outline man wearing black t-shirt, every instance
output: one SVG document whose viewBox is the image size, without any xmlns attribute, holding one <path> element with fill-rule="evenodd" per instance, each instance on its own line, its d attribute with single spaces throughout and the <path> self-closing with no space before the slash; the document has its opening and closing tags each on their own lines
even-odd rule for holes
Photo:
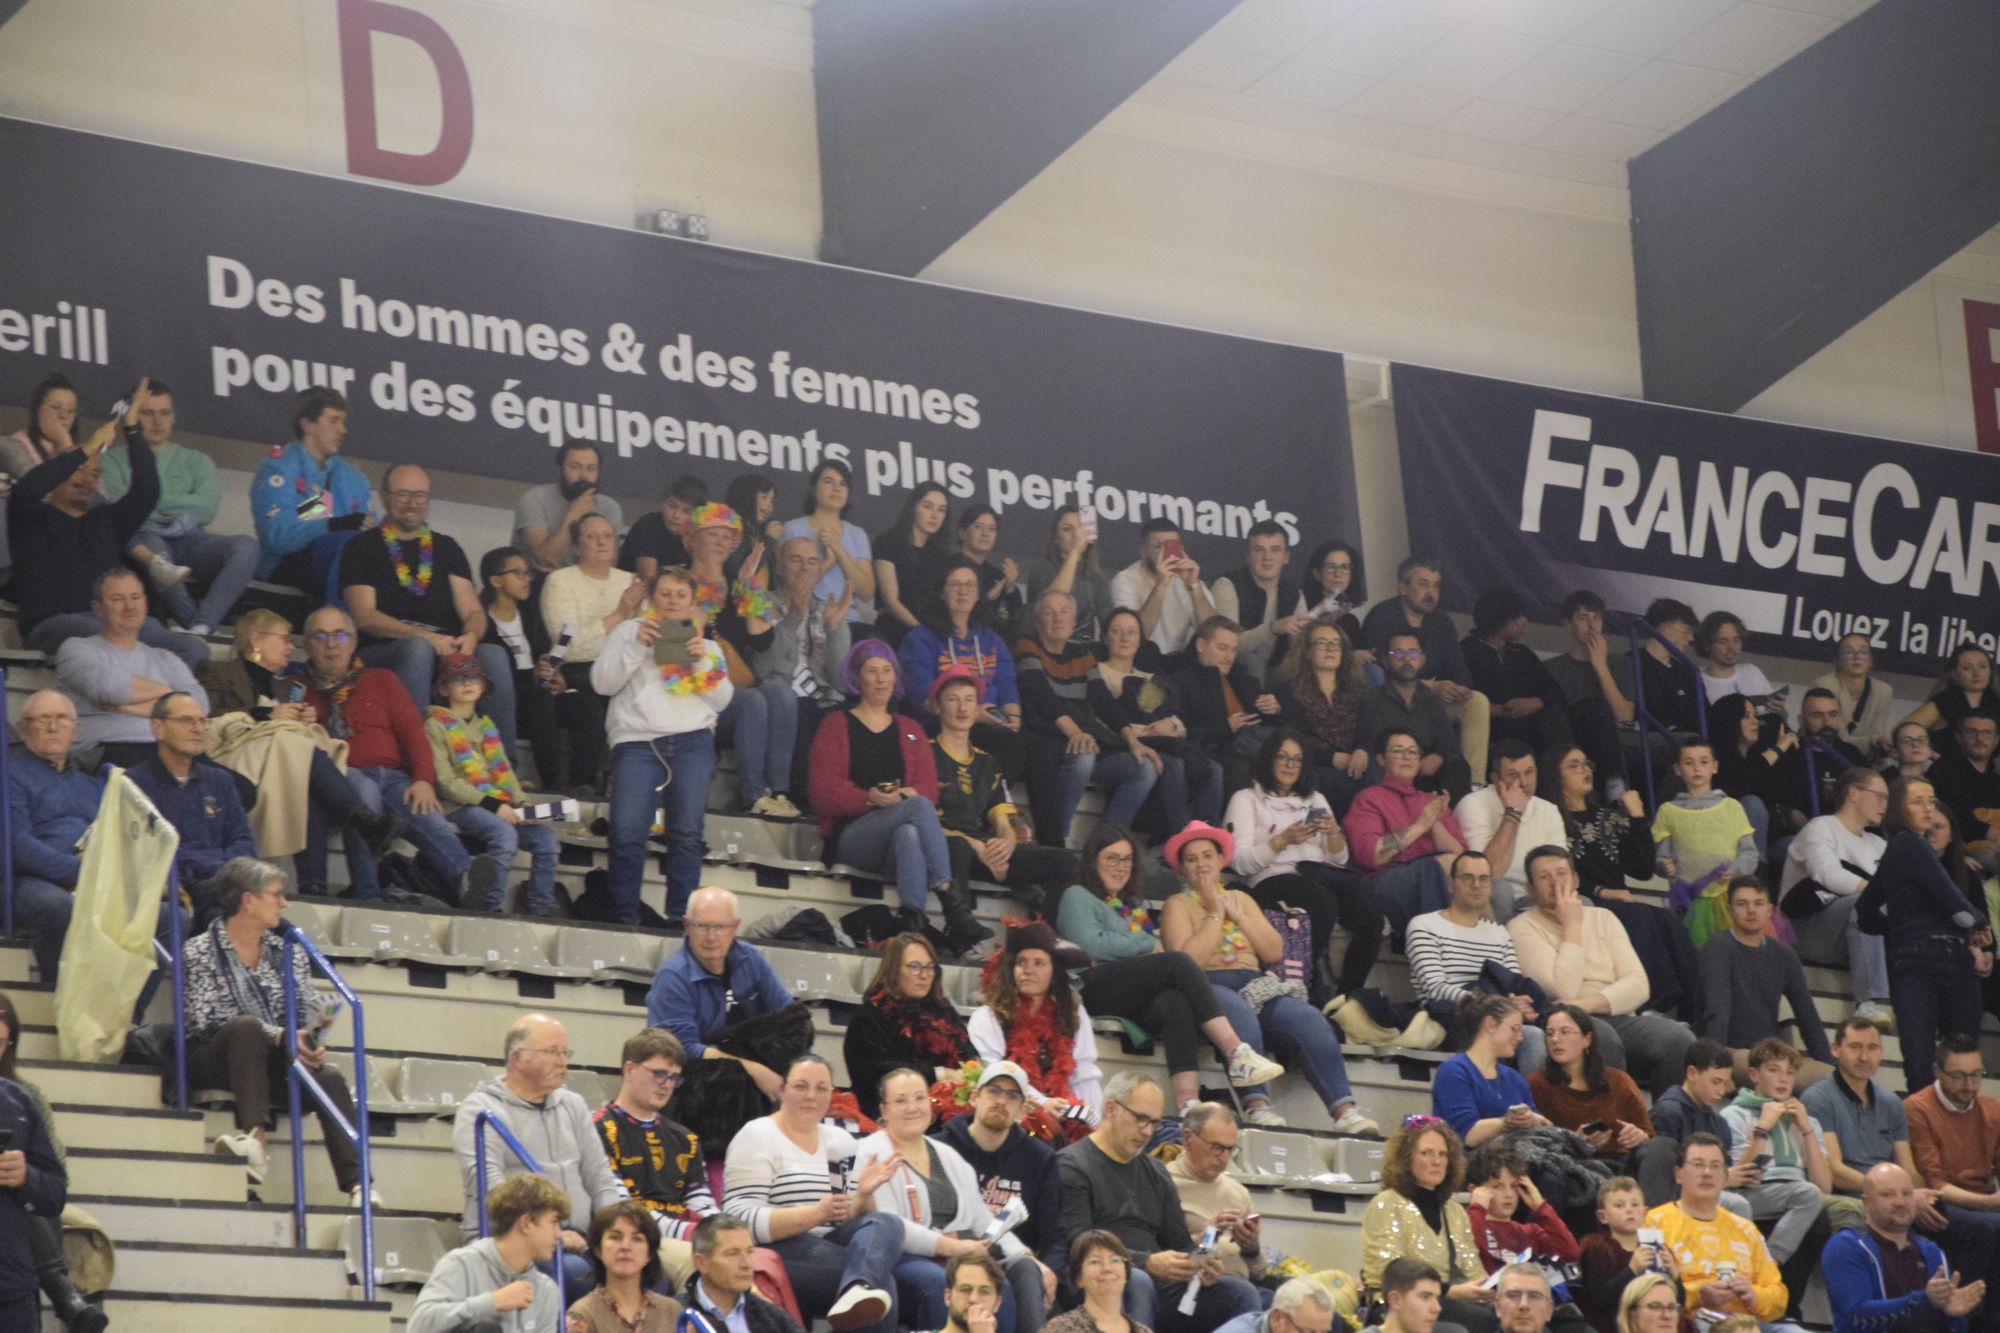
<svg viewBox="0 0 2000 1333">
<path fill-rule="evenodd" d="M 517 760 L 513 668 L 504 647 L 481 643 L 487 623 L 463 549 L 452 538 L 432 531 L 427 521 L 432 486 L 425 470 L 411 463 L 392 465 L 382 478 L 383 525 L 353 537 L 341 555 L 341 592 L 361 637 L 360 662 L 396 673 L 421 714 L 434 703 L 433 682 L 437 658 L 453 654 L 474 654 L 480 662 L 492 687 L 483 707 L 495 723 L 510 758 Z"/>
<path fill-rule="evenodd" d="M 686 474 L 675 479 L 669 486 L 658 509 L 639 518 L 627 534 L 618 559 L 618 568 L 638 573 L 648 587 L 659 568 L 690 565 L 691 561 L 687 540 L 691 536 L 693 513 L 709 499 L 706 483 L 698 476 Z"/>
</svg>

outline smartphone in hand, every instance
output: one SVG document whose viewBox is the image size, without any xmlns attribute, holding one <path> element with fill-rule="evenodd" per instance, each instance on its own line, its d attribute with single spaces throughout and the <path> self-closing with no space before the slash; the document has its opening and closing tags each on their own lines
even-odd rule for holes
<svg viewBox="0 0 2000 1333">
<path fill-rule="evenodd" d="M 660 623 L 660 634 L 654 645 L 654 657 L 657 664 L 662 665 L 688 666 L 692 665 L 688 642 L 698 636 L 695 622 L 690 618 L 664 619 Z"/>
</svg>

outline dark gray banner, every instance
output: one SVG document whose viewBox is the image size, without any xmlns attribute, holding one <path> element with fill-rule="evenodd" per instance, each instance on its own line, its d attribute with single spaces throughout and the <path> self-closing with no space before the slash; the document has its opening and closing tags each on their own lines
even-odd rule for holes
<svg viewBox="0 0 2000 1333">
<path fill-rule="evenodd" d="M 605 445 L 608 491 L 653 495 L 684 470 L 705 474 L 716 492 L 736 473 L 759 469 L 779 480 L 781 513 L 796 511 L 806 472 L 825 455 L 846 460 L 857 474 L 857 521 L 875 532 L 917 483 L 939 479 L 957 503 L 993 503 L 1010 529 L 1007 550 L 1038 552 L 1050 510 L 1086 495 L 1104 522 L 1107 567 L 1129 561 L 1140 521 L 1173 515 L 1215 574 L 1240 559 L 1243 531 L 1268 516 L 1309 540 L 1337 534 L 1359 542 L 1342 359 L 1338 354 L 1062 308 L 490 207 L 1 119 L 0 382 L 16 404 L 46 370 L 61 369 L 81 386 L 86 416 L 97 417 L 143 372 L 169 381 L 185 429 L 234 439 L 286 441 L 290 398 L 307 384 L 335 384 L 351 399 L 349 451 L 535 483 L 552 476 L 555 446 L 578 437 Z"/>
</svg>

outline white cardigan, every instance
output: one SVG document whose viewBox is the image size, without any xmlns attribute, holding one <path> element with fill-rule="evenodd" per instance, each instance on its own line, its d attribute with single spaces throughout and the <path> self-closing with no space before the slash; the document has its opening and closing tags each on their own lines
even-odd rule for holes
<svg viewBox="0 0 2000 1333">
<path fill-rule="evenodd" d="M 948 1144 L 930 1138 L 939 1166 L 957 1193 L 958 1205 L 952 1217 L 940 1220 L 932 1216 L 930 1191 L 924 1178 L 905 1165 L 877 1190 L 875 1198 L 876 1211 L 904 1219 L 904 1253 L 929 1257 L 935 1255 L 938 1241 L 945 1233 L 981 1234 L 995 1219 L 985 1204 L 974 1169 Z M 873 1161 L 885 1160 L 897 1152 L 885 1131 L 879 1131 L 860 1140 L 855 1159 L 856 1174 Z M 1009 1258 L 1028 1253 L 1026 1245 L 1010 1232 L 998 1241 L 1003 1255 Z"/>
<path fill-rule="evenodd" d="M 1314 838 L 1273 853 L 1269 841 L 1275 833 L 1322 814 L 1331 815 L 1331 807 L 1324 796 L 1316 792 L 1309 798 L 1268 793 L 1258 783 L 1236 791 L 1230 798 L 1223 821 L 1234 837 L 1236 849 L 1231 868 L 1253 886 L 1272 876 L 1290 873 L 1299 862 L 1315 862 L 1338 866 L 1347 865 L 1348 851 L 1344 841 L 1337 855 L 1328 854 L 1324 838 Z"/>
<path fill-rule="evenodd" d="M 1069 1080 L 1072 1093 L 1096 1115 L 1101 1115 L 1103 1106 L 1102 1075 L 1098 1060 L 1098 1052 L 1090 1017 L 1080 999 L 1077 1003 L 1078 1029 L 1073 1039 L 1072 1056 L 1076 1067 Z M 969 1037 L 983 1063 L 1006 1058 L 1006 1035 L 990 1006 L 980 1005 L 968 1021 Z M 1031 1088 L 1025 1091 L 1029 1100 L 1038 1104 L 1048 1099 L 1040 1092 Z"/>
</svg>

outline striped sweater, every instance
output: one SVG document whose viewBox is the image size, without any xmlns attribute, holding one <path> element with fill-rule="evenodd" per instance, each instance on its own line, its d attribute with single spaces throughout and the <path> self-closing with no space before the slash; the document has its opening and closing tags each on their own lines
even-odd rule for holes
<svg viewBox="0 0 2000 1333">
<path fill-rule="evenodd" d="M 1484 917 L 1471 929 L 1457 925 L 1439 911 L 1413 917 L 1406 932 L 1406 951 L 1413 984 L 1423 1001 L 1457 1001 L 1468 993 L 1466 984 L 1478 976 L 1486 961 L 1497 961 L 1511 971 L 1521 971 L 1512 939 L 1506 928 Z"/>
<path fill-rule="evenodd" d="M 843 1191 L 852 1189 L 857 1143 L 845 1130 L 821 1124 L 818 1128 L 818 1153 L 808 1154 L 784 1134 L 771 1116 L 753 1120 L 731 1138 L 725 1158 L 723 1211 L 747 1222 L 758 1245 L 772 1243 L 771 1218 L 776 1209 L 816 1204 L 837 1185 Z M 809 1234 L 825 1237 L 833 1228 L 824 1225 L 813 1228 Z"/>
</svg>

